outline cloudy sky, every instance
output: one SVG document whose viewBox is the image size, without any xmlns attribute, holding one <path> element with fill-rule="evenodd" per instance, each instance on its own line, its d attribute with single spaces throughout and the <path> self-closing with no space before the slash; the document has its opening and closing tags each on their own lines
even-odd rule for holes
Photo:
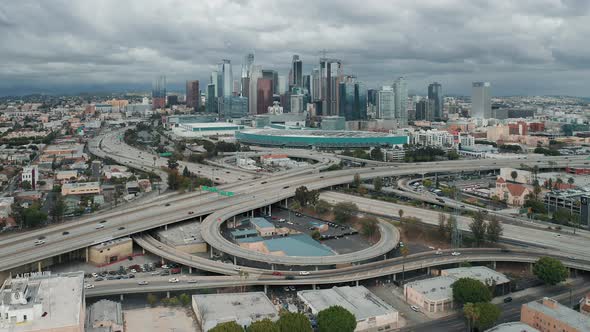
<svg viewBox="0 0 590 332">
<path fill-rule="evenodd" d="M 590 44 L 587 37 L 590 32 L 590 0 L 498 0 L 490 1 L 468 0 L 298 0 L 55 0 L 19 1 L 3 0 L 0 9 L 0 95 L 31 92 L 116 90 L 147 89 L 156 75 L 165 74 L 172 89 L 180 87 L 187 78 L 208 82 L 208 74 L 222 58 L 232 59 L 235 78 L 239 75 L 242 58 L 248 52 L 256 53 L 256 63 L 286 75 L 292 54 L 300 54 L 306 73 L 316 65 L 322 49 L 327 49 L 328 56 L 342 59 L 346 74 L 354 74 L 371 88 L 390 83 L 398 76 L 407 76 L 411 93 L 425 93 L 427 82 L 440 81 L 448 94 L 469 94 L 472 80 L 492 81 L 494 95 L 537 94 L 562 94 L 589 96 Z"/>
</svg>

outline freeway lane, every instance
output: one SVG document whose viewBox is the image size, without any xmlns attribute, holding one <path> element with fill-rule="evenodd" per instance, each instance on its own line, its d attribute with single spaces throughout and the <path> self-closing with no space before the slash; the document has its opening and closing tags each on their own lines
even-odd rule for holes
<svg viewBox="0 0 590 332">
<path fill-rule="evenodd" d="M 574 235 L 561 235 L 542 229 L 533 226 L 527 227 L 511 224 L 503 223 L 504 233 L 502 238 L 525 243 L 530 243 L 534 245 L 540 245 L 549 248 L 555 248 L 562 252 L 575 256 L 590 258 L 590 253 L 586 249 L 590 237 L 587 233 Z M 404 216 L 413 216 L 421 219 L 423 223 L 437 226 L 439 211 L 427 210 L 405 205 L 397 204 L 365 198 L 357 196 L 334 192 L 322 192 L 320 198 L 334 204 L 341 202 L 354 202 L 358 206 L 360 211 L 388 217 L 399 217 L 398 211 L 400 208 L 404 210 Z M 473 219 L 459 215 L 457 218 L 459 228 L 463 231 L 469 231 L 469 225 Z"/>
<path fill-rule="evenodd" d="M 496 165 L 490 166 L 486 160 L 455 161 L 373 168 L 363 168 L 314 174 L 306 174 L 293 177 L 287 175 L 268 178 L 261 182 L 252 181 L 231 185 L 224 185 L 223 189 L 236 192 L 236 196 L 221 199 L 216 196 L 210 196 L 211 201 L 194 201 L 195 193 L 181 195 L 170 199 L 172 209 L 166 209 L 164 202 L 149 204 L 143 207 L 113 213 L 103 230 L 97 231 L 92 225 L 102 217 L 98 215 L 81 222 L 79 226 L 84 228 L 75 236 L 70 236 L 67 241 L 61 241 L 54 238 L 48 239 L 41 249 L 32 245 L 32 240 L 28 243 L 3 239 L 0 243 L 0 269 L 6 270 L 69 251 L 86 247 L 109 236 L 122 236 L 135 233 L 166 224 L 177 222 L 188 218 L 188 211 L 194 211 L 194 216 L 215 212 L 203 222 L 203 238 L 216 249 L 239 257 L 260 259 L 265 262 L 271 261 L 288 264 L 301 265 L 314 265 L 318 263 L 305 257 L 279 257 L 250 252 L 233 244 L 222 238 L 218 231 L 219 223 L 218 218 L 223 220 L 241 212 L 267 205 L 293 195 L 295 188 L 304 185 L 311 189 L 318 189 L 351 182 L 355 173 L 359 174 L 361 178 L 368 179 L 378 176 L 408 175 L 435 170 L 439 172 L 451 172 L 461 169 L 485 170 L 518 164 L 522 161 L 498 161 Z M 65 225 L 23 234 L 18 238 L 25 238 L 30 235 L 29 240 L 46 233 L 55 235 L 57 229 L 67 229 L 71 224 Z M 556 161 L 561 165 L 583 163 L 583 161 Z M 332 264 L 323 258 L 319 264 Z M 116 231 L 121 225 L 125 225 L 125 230 Z M 544 163 L 555 158 L 543 158 Z M 556 250 L 562 247 L 556 246 Z"/>
<path fill-rule="evenodd" d="M 403 269 L 407 271 L 436 266 L 466 262 L 506 261 L 513 262 L 532 262 L 547 254 L 541 251 L 520 251 L 503 252 L 497 249 L 463 249 L 460 256 L 451 256 L 448 250 L 442 255 L 437 255 L 433 252 L 408 255 L 405 261 L 401 257 L 338 269 L 312 272 L 310 276 L 296 276 L 292 281 L 283 277 L 270 275 L 271 271 L 266 274 L 255 273 L 241 278 L 235 275 L 224 277 L 197 277 L 179 276 L 180 282 L 176 284 L 169 283 L 161 277 L 106 281 L 95 283 L 95 288 L 86 291 L 87 297 L 150 292 L 239 286 L 272 285 L 311 285 L 344 283 L 370 279 L 400 273 Z M 585 270 L 590 270 L 590 261 L 586 260 L 573 261 L 561 256 L 553 256 L 563 261 L 566 266 L 579 268 L 583 266 Z M 142 286 L 137 284 L 138 279 L 149 281 L 149 285 Z M 188 283 L 188 279 L 198 281 L 194 283 Z M 182 260 L 178 263 L 185 264 Z"/>
</svg>

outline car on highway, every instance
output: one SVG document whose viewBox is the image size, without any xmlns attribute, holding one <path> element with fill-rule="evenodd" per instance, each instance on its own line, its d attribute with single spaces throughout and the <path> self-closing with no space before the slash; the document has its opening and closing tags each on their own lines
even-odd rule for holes
<svg viewBox="0 0 590 332">
<path fill-rule="evenodd" d="M 140 285 L 147 285 L 150 283 L 147 281 L 141 280 L 143 281 L 138 281 L 137 284 Z"/>
<path fill-rule="evenodd" d="M 299 274 L 300 275 L 304 276 L 309 275 L 310 275 L 310 272 L 308 271 L 300 271 Z"/>
<path fill-rule="evenodd" d="M 444 253 L 439 249 L 434 253 L 437 255 L 441 255 Z"/>
<path fill-rule="evenodd" d="M 236 271 L 241 271 L 241 268 L 236 266 L 237 267 L 232 268 Z"/>
<path fill-rule="evenodd" d="M 196 283 L 199 281 L 195 279 L 190 279 L 186 281 L 188 282 L 186 283 Z"/>
<path fill-rule="evenodd" d="M 85 284 L 84 287 L 86 289 L 93 289 L 95 286 L 92 284 Z"/>
<path fill-rule="evenodd" d="M 124 230 L 125 228 L 126 227 L 122 226 L 117 229 L 119 230 Z"/>
<path fill-rule="evenodd" d="M 96 225 L 95 229 L 100 229 L 104 228 L 104 225 L 103 224 L 99 224 L 97 225 Z"/>
<path fill-rule="evenodd" d="M 167 281 L 170 283 L 178 283 L 179 281 L 179 279 L 177 278 L 171 278 Z"/>
<path fill-rule="evenodd" d="M 282 276 L 283 274 L 282 273 L 278 271 L 274 271 L 273 273 L 272 271 L 272 275 L 277 276 Z"/>
<path fill-rule="evenodd" d="M 415 305 L 411 305 L 410 307 L 413 311 L 418 312 L 420 312 L 420 308 L 419 308 L 416 306 Z"/>
<path fill-rule="evenodd" d="M 35 240 L 34 243 L 35 246 L 43 245 L 45 242 L 44 240 Z"/>
<path fill-rule="evenodd" d="M 166 207 L 170 206 L 170 203 L 166 203 L 165 205 Z"/>
<path fill-rule="evenodd" d="M 511 301 L 513 300 L 512 297 L 509 296 L 503 299 L 504 304 L 505 303 L 513 302 Z"/>
<path fill-rule="evenodd" d="M 94 279 L 95 282 L 99 282 L 104 280 L 104 278 L 100 277 L 98 277 Z"/>
<path fill-rule="evenodd" d="M 194 214 L 194 212 L 192 211 L 188 211 L 189 216 L 190 215 Z"/>
<path fill-rule="evenodd" d="M 68 231 L 64 231 L 63 233 L 62 231 L 62 235 L 65 235 L 63 236 L 68 235 L 69 235 L 69 232 Z"/>
<path fill-rule="evenodd" d="M 462 253 L 458 252 L 454 251 L 456 252 L 452 252 L 451 255 L 454 256 L 458 256 Z"/>
</svg>

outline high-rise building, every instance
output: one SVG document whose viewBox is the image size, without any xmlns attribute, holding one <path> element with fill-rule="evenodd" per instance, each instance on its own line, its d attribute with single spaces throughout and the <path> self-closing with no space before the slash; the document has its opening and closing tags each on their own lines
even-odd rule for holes
<svg viewBox="0 0 590 332">
<path fill-rule="evenodd" d="M 377 117 L 383 119 L 395 119 L 395 94 L 394 89 L 390 86 L 383 86 L 381 90 L 378 91 L 377 98 Z"/>
<path fill-rule="evenodd" d="M 220 116 L 226 119 L 246 117 L 248 114 L 248 99 L 244 97 L 236 96 L 232 96 L 230 97 L 223 97 L 221 102 L 219 103 L 220 107 Z"/>
<path fill-rule="evenodd" d="M 240 90 L 241 82 L 240 80 L 235 80 L 234 79 L 233 84 L 232 96 L 239 96 L 240 94 L 241 88 Z"/>
<path fill-rule="evenodd" d="M 158 109 L 165 108 L 166 104 L 166 76 L 158 76 L 154 82 L 152 88 L 152 109 Z"/>
<path fill-rule="evenodd" d="M 367 103 L 376 106 L 377 104 L 377 98 L 378 90 L 376 89 L 371 89 L 367 90 Z"/>
<path fill-rule="evenodd" d="M 221 82 L 220 76 L 218 71 L 212 71 L 210 78 L 210 84 L 213 84 L 214 88 L 214 97 L 216 98 L 220 96 L 220 80 Z"/>
<path fill-rule="evenodd" d="M 338 115 L 339 107 L 339 85 L 342 74 L 342 69 L 341 60 L 325 58 L 320 58 L 320 85 L 321 83 L 320 92 L 320 98 L 322 101 L 322 107 L 323 115 Z"/>
<path fill-rule="evenodd" d="M 433 100 L 434 104 L 434 108 L 432 114 L 433 119 L 438 121 L 442 120 L 443 116 L 443 108 L 444 104 L 443 103 L 442 86 L 438 82 L 434 82 L 428 86 L 428 99 Z M 428 120 L 431 121 L 433 120 Z"/>
<path fill-rule="evenodd" d="M 241 69 L 241 78 L 246 78 L 250 77 L 251 68 L 254 63 L 254 53 L 250 53 L 243 57 L 244 58 Z"/>
<path fill-rule="evenodd" d="M 415 104 L 415 120 L 419 120 L 432 121 L 434 120 L 435 100 L 429 98 L 427 99 L 423 99 L 419 101 Z"/>
<path fill-rule="evenodd" d="M 355 90 L 355 108 L 354 112 L 355 116 L 354 120 L 367 120 L 367 92 L 366 88 L 364 84 L 360 82 L 356 82 L 354 86 Z"/>
<path fill-rule="evenodd" d="M 262 70 L 261 66 L 253 65 L 251 68 L 249 84 L 249 91 L 248 95 L 249 101 L 249 114 L 258 114 L 258 105 L 257 101 L 258 93 L 258 81 L 262 76 Z"/>
<path fill-rule="evenodd" d="M 223 59 L 219 66 L 219 71 L 221 74 L 222 80 L 220 96 L 227 97 L 232 96 L 233 90 L 233 75 L 232 70 L 231 61 L 227 59 Z"/>
<path fill-rule="evenodd" d="M 303 83 L 303 88 L 308 92 L 305 92 L 309 95 L 311 94 L 312 88 L 312 80 L 311 75 L 303 75 L 303 79 L 302 77 Z"/>
<path fill-rule="evenodd" d="M 268 107 L 273 105 L 273 80 L 266 78 L 259 78 L 257 81 L 257 114 L 262 114 L 267 113 Z"/>
<path fill-rule="evenodd" d="M 305 108 L 304 101 L 305 99 L 303 94 L 291 94 L 290 97 L 290 112 L 293 113 L 302 113 Z"/>
<path fill-rule="evenodd" d="M 344 82 L 339 83 L 339 99 L 340 97 L 339 106 L 339 116 L 344 117 L 346 121 L 356 120 L 356 117 L 354 113 L 355 107 L 355 85 L 353 81 L 349 80 Z"/>
<path fill-rule="evenodd" d="M 287 92 L 287 79 L 285 76 L 281 75 L 279 75 L 278 78 L 277 93 L 281 95 Z"/>
<path fill-rule="evenodd" d="M 302 87 L 303 83 L 302 76 L 302 62 L 300 59 L 299 55 L 293 55 L 292 62 L 292 82 L 289 83 L 293 86 L 299 87 Z"/>
<path fill-rule="evenodd" d="M 400 126 L 407 126 L 408 122 L 407 113 L 407 98 L 408 100 L 407 83 L 404 77 L 400 77 L 394 82 L 395 100 L 395 116 Z"/>
<path fill-rule="evenodd" d="M 320 70 L 316 68 L 312 70 L 311 76 L 311 80 L 310 91 L 312 101 L 317 101 L 321 100 L 321 79 Z"/>
<path fill-rule="evenodd" d="M 491 84 L 488 82 L 473 82 L 472 87 L 472 98 L 471 117 L 476 118 L 485 118 L 483 119 L 493 118 L 491 103 Z"/>
<path fill-rule="evenodd" d="M 199 108 L 200 104 L 200 100 L 199 81 L 197 80 L 193 80 L 191 81 L 186 81 L 186 106 L 189 107 L 193 108 L 196 110 Z"/>
<path fill-rule="evenodd" d="M 215 95 L 215 91 L 216 87 L 215 84 L 211 83 L 207 86 L 206 108 L 206 113 L 217 113 L 217 98 Z"/>
</svg>

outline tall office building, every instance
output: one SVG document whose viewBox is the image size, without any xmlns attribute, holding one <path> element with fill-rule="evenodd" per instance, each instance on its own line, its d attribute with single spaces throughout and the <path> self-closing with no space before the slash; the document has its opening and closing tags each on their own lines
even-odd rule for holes
<svg viewBox="0 0 590 332">
<path fill-rule="evenodd" d="M 273 105 L 273 83 L 271 79 L 265 78 L 259 78 L 257 81 L 257 106 L 256 104 L 257 114 L 264 114 L 268 112 L 268 107 Z"/>
<path fill-rule="evenodd" d="M 165 108 L 166 104 L 166 93 L 167 95 L 166 86 L 166 76 L 160 76 L 153 82 L 152 89 L 152 108 L 154 109 Z"/>
<path fill-rule="evenodd" d="M 316 68 L 312 70 L 311 77 L 311 81 L 310 92 L 312 101 L 317 101 L 321 100 L 321 96 L 320 92 L 321 88 L 321 79 L 320 70 Z"/>
<path fill-rule="evenodd" d="M 339 100 L 339 85 L 342 74 L 342 69 L 341 60 L 325 58 L 320 58 L 320 98 L 322 101 L 322 115 L 338 115 L 339 107 L 338 108 Z"/>
<path fill-rule="evenodd" d="M 400 126 L 407 126 L 408 122 L 407 113 L 407 98 L 408 100 L 407 83 L 404 77 L 400 77 L 394 82 L 395 100 L 395 116 Z"/>
<path fill-rule="evenodd" d="M 354 120 L 367 120 L 367 92 L 366 88 L 364 84 L 360 82 L 356 82 L 354 86 L 355 92 L 355 108 L 354 112 L 355 116 Z"/>
<path fill-rule="evenodd" d="M 249 83 L 249 91 L 248 96 L 249 100 L 248 102 L 249 106 L 248 109 L 250 114 L 257 114 L 258 108 L 257 110 L 258 85 L 258 81 L 262 76 L 262 70 L 261 66 L 253 65 L 251 68 Z"/>
<path fill-rule="evenodd" d="M 302 113 L 304 109 L 305 96 L 302 94 L 291 94 L 290 97 L 290 103 L 289 101 L 290 108 L 290 112 L 293 113 Z"/>
<path fill-rule="evenodd" d="M 247 97 L 249 96 L 249 85 L 252 67 L 254 63 L 254 53 L 250 53 L 245 56 L 242 64 L 241 73 L 240 84 L 241 82 L 240 91 L 242 96 Z"/>
<path fill-rule="evenodd" d="M 367 92 L 367 103 L 376 106 L 377 104 L 377 98 L 378 90 L 376 89 L 369 89 Z"/>
<path fill-rule="evenodd" d="M 207 85 L 206 106 L 206 112 L 209 113 L 216 113 L 218 112 L 217 107 L 218 107 L 217 98 L 215 95 L 216 86 L 212 83 L 211 83 Z"/>
<path fill-rule="evenodd" d="M 443 116 L 443 110 L 444 102 L 443 104 L 442 86 L 438 82 L 434 82 L 428 86 L 428 99 L 434 101 L 434 108 L 432 114 L 433 119 L 438 121 L 442 120 Z M 433 120 L 428 120 L 431 121 Z"/>
<path fill-rule="evenodd" d="M 210 78 L 210 84 L 213 84 L 214 88 L 214 97 L 216 98 L 220 96 L 220 76 L 218 71 L 212 71 Z"/>
<path fill-rule="evenodd" d="M 312 82 L 311 75 L 303 75 L 303 79 L 302 77 L 303 83 L 303 87 L 306 91 L 307 89 L 307 94 L 309 95 L 311 94 L 312 86 Z"/>
<path fill-rule="evenodd" d="M 225 119 L 238 118 L 244 117 L 248 115 L 248 99 L 244 97 L 238 96 L 232 96 L 230 97 L 225 97 L 221 98 L 219 115 Z"/>
<path fill-rule="evenodd" d="M 292 74 L 292 81 L 289 83 L 293 86 L 300 87 L 302 87 L 303 83 L 302 70 L 302 62 L 300 59 L 299 55 L 293 55 L 292 62 L 292 70 L 291 68 Z"/>
<path fill-rule="evenodd" d="M 186 81 L 186 106 L 192 108 L 196 110 L 198 110 L 198 109 L 200 105 L 200 100 L 199 81 L 197 80 L 193 80 L 191 81 Z"/>
<path fill-rule="evenodd" d="M 227 59 L 223 59 L 219 66 L 219 71 L 221 74 L 222 80 L 220 95 L 224 97 L 228 97 L 232 96 L 233 90 L 233 75 L 232 70 L 231 61 Z"/>
<path fill-rule="evenodd" d="M 355 85 L 352 79 L 350 80 L 345 80 L 345 82 L 339 82 L 339 99 L 340 97 L 339 106 L 339 116 L 344 117 L 346 121 L 356 120 L 356 117 L 354 113 L 355 109 Z"/>
<path fill-rule="evenodd" d="M 432 121 L 434 120 L 435 100 L 431 99 L 422 99 L 415 104 L 415 120 L 419 120 Z"/>
<path fill-rule="evenodd" d="M 476 118 L 485 118 L 483 119 L 493 118 L 494 116 L 492 112 L 491 101 L 491 84 L 488 82 L 473 82 L 472 87 L 472 100 L 471 117 Z"/>
<path fill-rule="evenodd" d="M 278 82 L 277 89 L 276 93 L 277 93 L 280 95 L 285 94 L 283 93 L 287 92 L 287 88 L 288 84 L 287 79 L 284 75 L 279 75 L 278 78 Z"/>
<path fill-rule="evenodd" d="M 395 119 L 395 93 L 393 87 L 389 86 L 383 86 L 381 90 L 378 91 L 377 98 L 377 108 L 378 112 L 377 117 L 383 119 Z"/>
</svg>

